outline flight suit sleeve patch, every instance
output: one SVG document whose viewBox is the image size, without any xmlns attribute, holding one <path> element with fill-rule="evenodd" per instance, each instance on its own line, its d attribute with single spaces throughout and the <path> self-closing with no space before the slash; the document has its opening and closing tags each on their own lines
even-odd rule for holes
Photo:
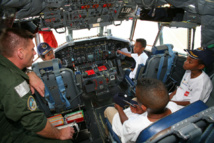
<svg viewBox="0 0 214 143">
<path fill-rule="evenodd" d="M 15 89 L 19 96 L 22 97 L 27 94 L 30 90 L 29 84 L 25 81 L 22 82 L 22 83 L 15 87 Z"/>
<path fill-rule="evenodd" d="M 31 111 L 35 111 L 37 109 L 37 105 L 35 100 L 33 96 L 29 96 L 28 100 L 27 101 L 27 105 L 29 110 Z"/>
</svg>

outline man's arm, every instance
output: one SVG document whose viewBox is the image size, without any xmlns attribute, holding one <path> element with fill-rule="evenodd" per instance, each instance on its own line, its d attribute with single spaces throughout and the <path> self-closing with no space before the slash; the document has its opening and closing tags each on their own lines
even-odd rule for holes
<svg viewBox="0 0 214 143">
<path fill-rule="evenodd" d="M 52 126 L 50 122 L 48 120 L 45 127 L 42 131 L 37 132 L 37 134 L 47 138 L 55 139 L 64 140 L 72 139 L 74 132 L 75 132 L 73 128 L 72 127 L 68 127 L 61 129 L 60 130 Z"/>
<path fill-rule="evenodd" d="M 131 57 L 131 54 L 129 53 L 122 52 L 121 50 L 117 50 L 117 53 L 122 54 L 128 57 Z"/>
<path fill-rule="evenodd" d="M 43 81 L 34 73 L 36 72 L 30 71 L 32 72 L 28 72 L 27 74 L 29 77 L 29 82 L 32 94 L 36 93 L 35 92 L 34 89 L 36 89 L 39 94 L 43 97 L 44 97 L 45 91 L 45 87 Z"/>
<path fill-rule="evenodd" d="M 127 119 L 128 121 L 128 118 L 124 112 L 122 107 L 117 104 L 115 104 L 115 107 L 118 111 L 122 125 Z"/>
<path fill-rule="evenodd" d="M 174 102 L 179 105 L 184 106 L 186 106 L 190 104 L 190 102 L 188 101 L 171 101 Z"/>
</svg>

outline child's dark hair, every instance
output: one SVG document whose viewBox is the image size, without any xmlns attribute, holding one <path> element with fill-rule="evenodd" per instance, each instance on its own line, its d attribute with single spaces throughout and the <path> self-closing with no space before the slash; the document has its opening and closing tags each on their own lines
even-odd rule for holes
<svg viewBox="0 0 214 143">
<path fill-rule="evenodd" d="M 144 47 L 145 48 L 147 44 L 146 40 L 141 38 L 137 39 L 136 38 L 136 42 L 137 42 L 141 43 L 142 47 Z"/>
<path fill-rule="evenodd" d="M 139 91 L 135 93 L 141 95 L 137 97 L 139 97 L 139 101 L 141 101 L 146 107 L 151 109 L 153 113 L 162 113 L 164 110 L 169 101 L 168 91 L 167 90 L 164 84 L 160 80 L 149 78 L 144 78 L 140 80 L 138 80 L 137 85 L 137 90 Z"/>
<path fill-rule="evenodd" d="M 198 59 L 198 63 L 200 64 L 204 64 L 202 65 L 206 66 L 202 60 L 200 59 Z"/>
</svg>

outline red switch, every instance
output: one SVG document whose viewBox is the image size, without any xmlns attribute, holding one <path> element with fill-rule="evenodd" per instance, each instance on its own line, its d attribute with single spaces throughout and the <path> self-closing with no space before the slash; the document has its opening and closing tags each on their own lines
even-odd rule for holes
<svg viewBox="0 0 214 143">
<path fill-rule="evenodd" d="M 90 7 L 90 5 L 86 5 L 86 8 L 89 9 Z"/>
</svg>

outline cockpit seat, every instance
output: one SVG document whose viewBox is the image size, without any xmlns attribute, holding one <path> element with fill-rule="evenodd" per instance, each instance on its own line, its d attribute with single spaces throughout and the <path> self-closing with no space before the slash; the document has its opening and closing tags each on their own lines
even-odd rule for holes
<svg viewBox="0 0 214 143">
<path fill-rule="evenodd" d="M 152 55 L 163 54 L 167 51 L 169 51 L 169 48 L 173 49 L 173 45 L 171 44 L 162 44 L 164 45 L 154 46 L 153 46 L 151 50 L 152 50 Z"/>
<path fill-rule="evenodd" d="M 173 45 L 169 44 L 164 44 L 166 45 L 157 46 L 152 48 L 152 52 L 153 54 L 150 59 L 148 59 L 146 66 L 145 72 L 143 73 L 142 77 L 153 78 L 155 78 L 164 82 L 165 83 L 171 71 L 173 63 L 174 63 L 175 56 L 178 56 L 175 54 L 177 53 L 172 51 L 173 47 Z"/>
<path fill-rule="evenodd" d="M 145 66 L 144 64 L 139 64 L 137 69 L 136 74 L 134 79 L 131 79 L 129 76 L 130 70 L 126 70 L 125 73 L 125 80 L 128 85 L 128 92 L 129 90 L 128 94 L 129 96 L 133 96 L 134 93 L 135 95 L 135 89 L 137 82 L 137 81 L 142 73 L 143 73 Z"/>
<path fill-rule="evenodd" d="M 72 70 L 65 68 L 61 68 L 60 60 L 58 59 L 53 59 L 53 60 L 36 63 L 35 62 L 32 66 L 33 71 L 41 78 L 45 85 L 45 98 L 41 97 L 36 91 L 35 97 L 37 102 L 40 109 L 43 110 L 47 117 L 52 116 L 56 113 L 60 113 L 67 110 L 72 109 L 79 108 L 82 104 L 80 97 L 81 92 L 78 87 L 74 79 L 74 75 Z"/>
<path fill-rule="evenodd" d="M 136 143 L 148 142 L 150 143 L 157 142 L 161 143 L 170 142 L 170 143 L 175 142 L 189 142 L 193 143 L 198 142 L 201 140 L 206 140 L 206 139 L 210 134 L 210 133 L 214 132 L 213 126 L 214 120 L 214 107 L 212 107 L 208 108 L 206 104 L 205 105 L 202 101 L 198 101 L 191 104 L 164 118 L 163 118 L 156 122 L 151 125 L 142 131 L 141 132 L 137 139 Z M 111 128 L 111 124 L 109 122 L 107 118 L 106 120 L 108 129 L 109 129 L 111 136 L 113 140 L 118 142 L 118 138 Z"/>
<path fill-rule="evenodd" d="M 210 107 L 213 106 L 214 106 L 214 88 L 213 89 L 208 100 L 207 99 L 206 105 Z M 210 76 L 211 82 L 212 80 L 212 85 L 214 86 L 214 74 Z"/>
<path fill-rule="evenodd" d="M 155 78 L 160 80 L 164 82 L 165 83 L 167 79 L 170 74 L 176 55 L 177 56 L 175 52 L 172 51 L 173 47 L 173 45 L 171 44 L 163 44 L 165 45 L 155 46 L 152 49 L 152 56 L 147 60 L 146 65 L 142 64 L 139 64 L 138 67 L 136 74 L 134 79 L 130 79 L 129 76 L 130 70 L 126 70 L 125 73 L 125 80 L 127 84 L 128 82 L 128 90 L 129 90 L 128 94 L 129 96 L 133 96 L 134 93 L 135 95 L 135 87 L 138 79 L 143 78 L 141 77 Z"/>
</svg>

